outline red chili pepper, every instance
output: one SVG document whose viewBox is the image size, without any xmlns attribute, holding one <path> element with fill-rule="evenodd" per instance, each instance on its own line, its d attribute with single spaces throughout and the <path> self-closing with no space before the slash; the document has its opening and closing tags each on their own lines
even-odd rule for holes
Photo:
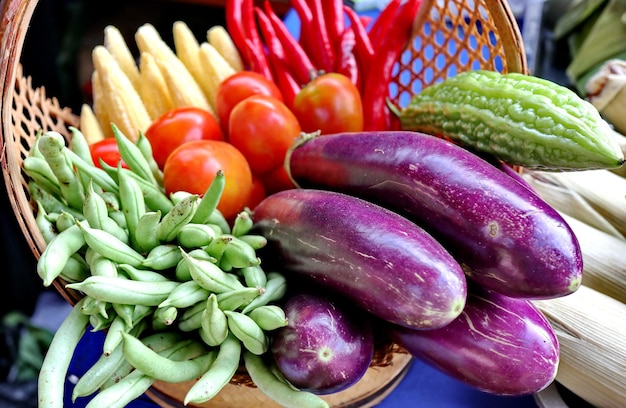
<svg viewBox="0 0 626 408">
<path fill-rule="evenodd" d="M 375 62 L 370 68 L 364 82 L 363 91 L 364 130 L 387 130 L 397 128 L 397 119 L 392 114 L 386 102 L 389 96 L 389 86 L 392 76 L 392 69 L 409 41 L 415 15 L 421 4 L 421 0 L 407 0 L 397 11 L 392 25 L 388 26 L 387 31 L 383 33 L 380 45 L 380 52 L 377 52 Z"/>
<path fill-rule="evenodd" d="M 340 46 L 338 48 L 339 52 L 337 56 L 336 63 L 334 71 L 342 74 L 349 78 L 352 83 L 356 85 L 358 89 L 361 89 L 360 78 L 360 68 L 355 55 L 353 52 L 355 45 L 355 34 L 351 27 L 344 29 L 344 30 L 339 39 Z"/>
<path fill-rule="evenodd" d="M 313 22 L 313 17 L 312 12 L 306 1 L 307 0 L 289 0 L 300 21 L 300 31 L 299 42 L 305 51 L 309 54 L 313 40 L 314 31 Z"/>
<path fill-rule="evenodd" d="M 310 81 L 312 73 L 317 70 L 300 44 L 291 34 L 283 22 L 273 10 L 269 1 L 264 1 L 265 12 L 271 23 L 277 38 L 282 45 L 286 57 L 289 62 L 294 77 L 297 82 L 302 85 Z"/>
<path fill-rule="evenodd" d="M 369 35 L 376 55 L 381 49 L 381 42 L 383 42 L 388 34 L 392 26 L 396 24 L 396 18 L 397 12 L 403 0 L 391 0 L 380 13 L 379 15 L 372 25 L 369 31 Z"/>
<path fill-rule="evenodd" d="M 345 23 L 343 13 L 343 0 L 321 0 L 320 2 L 322 6 L 322 12 L 326 20 L 326 27 L 329 39 L 331 44 L 340 44 L 341 38 L 345 29 Z"/>
<path fill-rule="evenodd" d="M 293 106 L 293 101 L 298 92 L 301 90 L 301 87 L 289 70 L 289 65 L 287 61 L 281 59 L 276 55 L 272 53 L 269 57 L 273 70 L 276 79 L 276 83 L 280 90 L 283 97 L 283 101 L 290 110 Z"/>
<path fill-rule="evenodd" d="M 226 27 L 235 45 L 242 55 L 245 65 L 249 66 L 250 64 L 246 51 L 245 38 L 245 31 L 243 23 L 242 10 L 242 0 L 228 0 L 225 4 L 225 15 Z"/>
<path fill-rule="evenodd" d="M 250 69 L 259 73 L 260 73 L 272 81 L 272 75 L 262 41 L 261 40 L 260 35 L 257 29 L 254 10 L 254 0 L 238 0 L 241 8 L 242 24 L 246 41 L 246 52 L 250 54 L 246 57 L 250 59 Z"/>
<path fill-rule="evenodd" d="M 373 61 L 374 53 L 371 42 L 365 27 L 362 23 L 362 21 L 357 14 L 352 8 L 345 6 L 344 11 L 348 17 L 355 39 L 354 49 L 353 51 L 361 76 L 367 77 L 367 71 Z"/>
<path fill-rule="evenodd" d="M 315 35 L 310 44 L 310 49 L 309 54 L 316 66 L 327 72 L 331 72 L 334 67 L 335 54 L 333 45 L 330 40 L 322 7 L 322 0 L 311 0 L 312 26 L 315 30 Z"/>
<path fill-rule="evenodd" d="M 273 54 L 280 59 L 284 61 L 286 57 L 284 49 L 277 37 L 273 26 L 270 20 L 263 10 L 258 7 L 254 7 L 254 11 L 260 31 L 261 37 L 268 53 Z"/>
</svg>

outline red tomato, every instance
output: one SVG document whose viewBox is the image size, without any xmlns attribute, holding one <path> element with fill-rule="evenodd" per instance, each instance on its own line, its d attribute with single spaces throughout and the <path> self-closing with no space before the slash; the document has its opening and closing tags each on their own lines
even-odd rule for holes
<svg viewBox="0 0 626 408">
<path fill-rule="evenodd" d="M 337 73 L 327 73 L 319 76 L 303 87 L 294 100 L 292 109 L 299 121 L 304 132 L 312 132 L 320 130 L 322 134 L 357 131 L 363 131 L 363 109 L 361 96 L 357 87 L 344 75 Z"/>
<path fill-rule="evenodd" d="M 209 140 L 224 140 L 224 135 L 218 122 L 213 114 L 203 109 L 195 107 L 177 107 L 165 113 L 154 121 L 145 133 L 152 146 L 153 155 L 160 168 L 163 169 L 167 158 L 172 151 L 185 142 L 204 139 Z"/>
<path fill-rule="evenodd" d="M 283 102 L 271 96 L 259 95 L 254 95 L 238 103 L 232 111 L 229 121 L 229 131 L 228 136 L 230 143 L 239 149 L 248 161 L 253 172 L 259 174 L 264 173 L 282 165 L 287 151 L 302 131 L 296 117 Z"/>
<path fill-rule="evenodd" d="M 291 179 L 288 174 L 284 166 L 281 166 L 273 170 L 260 176 L 260 177 L 265 189 L 267 195 L 272 194 L 281 191 L 294 188 L 296 187 Z"/>
<path fill-rule="evenodd" d="M 117 167 L 120 160 L 122 161 L 122 167 L 128 168 L 121 158 L 118 146 L 115 138 L 106 138 L 90 145 L 90 151 L 94 165 L 100 168 L 100 159 L 110 166 Z"/>
<path fill-rule="evenodd" d="M 267 196 L 265 188 L 263 184 L 258 176 L 253 174 L 252 181 L 251 192 L 247 202 L 245 206 L 252 210 Z"/>
<path fill-rule="evenodd" d="M 208 140 L 198 140 L 184 143 L 172 152 L 166 161 L 163 172 L 164 186 L 167 194 L 178 191 L 185 191 L 200 195 L 204 194 L 220 169 L 224 172 L 225 182 L 225 187 L 217 207 L 227 219 L 233 217 L 244 208 L 250 195 L 252 183 L 252 174 L 249 166 L 243 155 L 232 145 L 224 141 Z"/>
<path fill-rule="evenodd" d="M 230 114 L 233 108 L 241 101 L 252 95 L 266 95 L 271 96 L 282 101 L 282 95 L 277 85 L 262 75 L 252 71 L 240 71 L 230 76 L 219 85 L 216 95 L 216 112 L 225 133 L 228 134 L 228 127 Z"/>
</svg>

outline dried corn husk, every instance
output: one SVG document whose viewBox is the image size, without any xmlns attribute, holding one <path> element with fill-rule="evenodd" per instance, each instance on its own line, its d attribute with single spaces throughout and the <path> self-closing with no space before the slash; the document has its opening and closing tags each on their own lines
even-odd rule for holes
<svg viewBox="0 0 626 408">
<path fill-rule="evenodd" d="M 590 226 L 575 218 L 562 214 L 564 218 L 577 237 L 581 248 L 583 259 L 583 285 L 591 288 L 622 302 L 626 304 L 626 264 L 623 259 L 626 252 L 626 241 L 617 238 Z"/>
<path fill-rule="evenodd" d="M 575 218 L 599 230 L 616 238 L 625 239 L 624 235 L 593 206 L 589 202 L 583 195 L 574 189 L 569 187 L 568 181 L 563 179 L 560 174 L 556 174 L 545 172 L 539 172 L 523 169 L 521 174 L 525 181 L 551 206 L 562 213 Z M 626 201 L 623 197 L 621 201 Z"/>
<path fill-rule="evenodd" d="M 574 82 L 583 75 L 595 66 L 625 51 L 626 51 L 626 43 L 623 38 L 626 34 L 626 25 L 622 20 L 622 16 L 626 11 L 626 2 L 623 0 L 610 0 L 595 21 L 592 28 L 590 29 L 566 70 L 568 76 Z"/>
<path fill-rule="evenodd" d="M 575 172 L 534 172 L 523 169 L 522 176 L 538 193 L 544 200 L 553 205 L 558 209 L 567 214 L 585 221 L 589 224 L 610 234 L 611 230 L 598 219 L 594 223 L 592 215 L 589 211 L 582 209 L 584 205 L 577 202 L 580 196 L 594 210 L 617 230 L 622 235 L 626 235 L 626 178 L 608 170 L 594 170 Z M 573 208 L 567 208 L 568 202 L 558 204 L 556 193 L 550 194 L 546 184 L 556 191 L 560 188 L 571 191 L 571 195 L 576 201 L 570 203 Z"/>
<path fill-rule="evenodd" d="M 619 133 L 626 133 L 626 115 L 623 114 L 626 107 L 626 61 L 616 59 L 612 59 L 605 62 L 601 67 L 594 75 L 590 77 L 586 84 L 587 98 L 598 110 L 614 127 Z"/>
<path fill-rule="evenodd" d="M 549 320 L 554 329 L 560 344 L 560 361 L 556 380 L 589 403 L 599 407 L 610 408 L 623 407 L 626 399 L 626 304 L 583 285 L 573 294 L 559 298 L 547 300 L 538 300 L 534 302 Z"/>
</svg>

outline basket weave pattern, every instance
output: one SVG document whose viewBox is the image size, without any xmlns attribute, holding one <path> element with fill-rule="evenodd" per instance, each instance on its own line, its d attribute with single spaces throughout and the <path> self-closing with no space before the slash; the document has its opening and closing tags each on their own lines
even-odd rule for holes
<svg viewBox="0 0 626 408">
<path fill-rule="evenodd" d="M 397 106 L 405 106 L 412 96 L 425 87 L 462 71 L 473 69 L 488 69 L 503 72 L 527 72 L 526 61 L 520 33 L 510 10 L 505 0 L 424 0 L 414 22 L 412 37 L 394 68 L 390 85 L 390 100 Z M 1 103 L 0 110 L 2 117 L 0 147 L 0 162 L 13 210 L 24 235 L 35 257 L 39 257 L 45 248 L 45 243 L 35 221 L 34 206 L 28 191 L 28 179 L 22 169 L 22 162 L 27 155 L 38 131 L 55 130 L 69 138 L 71 126 L 77 127 L 80 119 L 67 108 L 61 107 L 55 98 L 47 97 L 43 88 L 33 89 L 31 79 L 23 72 L 20 63 L 21 49 L 37 0 L 8 0 L 1 2 L 3 17 L 0 33 L 2 37 L 2 56 L 0 69 Z M 356 402 L 361 406 L 373 406 L 378 400 L 371 397 L 375 391 L 382 395 L 380 390 L 398 378 L 397 366 L 391 375 L 377 371 L 381 376 L 394 375 L 382 384 L 373 385 L 370 393 L 331 400 L 332 406 L 347 406 Z M 377 370 L 393 365 L 395 356 L 407 354 L 398 346 L 389 342 L 378 345 L 371 368 Z M 72 306 L 80 299 L 80 294 L 64 287 L 66 283 L 57 278 L 53 285 Z M 233 378 L 232 384 L 249 385 L 249 378 L 243 373 Z M 266 406 L 267 401 L 246 401 L 257 406 Z M 403 357 L 398 364 L 408 365 L 408 358 Z M 231 406 L 223 400 L 221 406 Z"/>
</svg>

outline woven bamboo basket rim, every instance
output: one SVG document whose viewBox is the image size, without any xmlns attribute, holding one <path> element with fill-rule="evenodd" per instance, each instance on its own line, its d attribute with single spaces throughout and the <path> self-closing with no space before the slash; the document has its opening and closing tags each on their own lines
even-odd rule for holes
<svg viewBox="0 0 626 408">
<path fill-rule="evenodd" d="M 390 83 L 390 98 L 398 107 L 406 104 L 407 97 L 448 76 L 468 69 L 487 69 L 505 72 L 528 73 L 523 41 L 514 16 L 505 0 L 423 0 L 414 22 L 411 38 L 398 62 Z M 34 207 L 28 192 L 27 177 L 22 169 L 22 163 L 28 152 L 38 130 L 55 130 L 69 138 L 69 126 L 79 127 L 79 117 L 68 108 L 61 106 L 56 98 L 46 95 L 44 88 L 33 88 L 31 79 L 22 69 L 20 59 L 26 35 L 38 0 L 2 0 L 0 4 L 2 11 L 2 24 L 0 28 L 2 58 L 0 68 L 1 99 L 0 112 L 2 116 L 0 147 L 0 163 L 10 202 L 22 232 L 34 256 L 38 259 L 46 245 L 36 224 Z M 402 355 L 395 363 L 406 367 L 410 362 L 405 350 L 389 342 L 378 347 L 371 368 L 383 370 L 394 364 L 394 356 Z M 73 306 L 81 297 L 81 293 L 65 288 L 65 282 L 58 278 L 52 285 Z M 233 384 L 249 385 L 244 374 L 233 379 Z M 387 383 L 391 383 L 407 371 L 397 369 Z"/>
</svg>

